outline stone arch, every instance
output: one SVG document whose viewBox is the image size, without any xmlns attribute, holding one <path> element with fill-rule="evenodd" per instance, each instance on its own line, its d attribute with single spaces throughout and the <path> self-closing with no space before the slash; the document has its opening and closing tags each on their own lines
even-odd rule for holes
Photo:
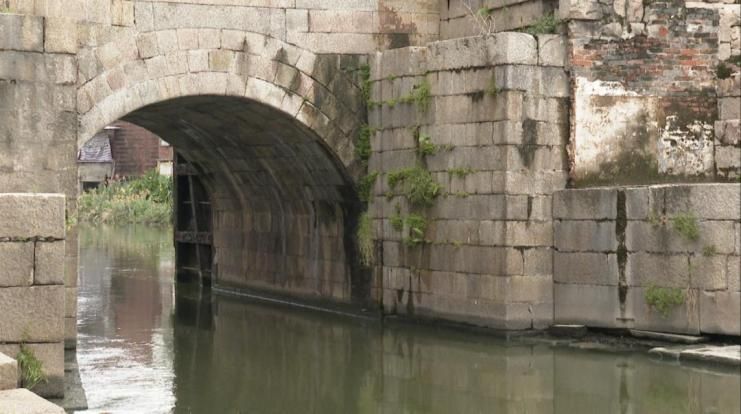
<svg viewBox="0 0 741 414">
<path fill-rule="evenodd" d="M 354 235 L 359 206 L 353 183 L 358 169 L 353 140 L 365 116 L 360 89 L 337 65 L 338 57 L 319 56 L 272 38 L 247 32 L 220 31 L 220 42 L 193 49 L 166 49 L 160 43 L 153 53 L 137 38 L 136 54 L 125 49 L 133 40 L 124 38 L 80 54 L 79 60 L 95 58 L 101 68 L 88 80 L 81 74 L 78 96 L 78 146 L 103 127 L 121 118 L 149 129 L 174 145 L 176 149 L 198 165 L 214 205 L 213 230 L 217 284 L 222 286 L 312 298 L 365 302 L 369 297 L 369 278 L 357 265 Z M 167 38 L 173 31 L 145 33 L 149 38 Z M 80 66 L 90 66 L 82 60 Z"/>
</svg>

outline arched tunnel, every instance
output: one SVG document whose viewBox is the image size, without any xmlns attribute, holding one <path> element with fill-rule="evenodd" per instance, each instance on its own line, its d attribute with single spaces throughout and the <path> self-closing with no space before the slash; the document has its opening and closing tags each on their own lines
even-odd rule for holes
<svg viewBox="0 0 741 414">
<path fill-rule="evenodd" d="M 244 98 L 220 96 L 193 96 L 176 98 L 142 107 L 121 118 L 147 129 L 171 144 L 180 156 L 181 179 L 176 173 L 176 208 L 192 208 L 191 213 L 177 214 L 175 232 L 185 229 L 209 239 L 177 240 L 178 258 L 181 267 L 198 266 L 197 273 L 210 278 L 217 287 L 256 293 L 335 301 L 365 305 L 370 299 L 370 272 L 359 266 L 354 235 L 361 207 L 348 169 L 324 140 L 309 128 L 288 114 L 261 103 Z"/>
</svg>

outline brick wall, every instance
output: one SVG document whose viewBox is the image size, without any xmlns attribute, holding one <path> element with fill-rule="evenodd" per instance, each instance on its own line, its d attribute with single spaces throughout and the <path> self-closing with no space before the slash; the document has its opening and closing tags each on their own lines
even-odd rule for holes
<svg viewBox="0 0 741 414">
<path fill-rule="evenodd" d="M 119 128 L 112 133 L 111 143 L 112 155 L 115 162 L 115 172 L 118 176 L 131 177 L 140 176 L 153 169 L 157 168 L 158 162 L 160 158 L 160 138 L 149 131 L 134 124 L 122 121 L 118 121 L 112 125 Z"/>
<path fill-rule="evenodd" d="M 63 195 L 39 194 L 0 194 L 0 352 L 15 358 L 20 349 L 20 343 L 24 343 L 42 363 L 49 381 L 34 388 L 35 392 L 48 397 L 61 397 L 64 393 L 65 288 L 64 284 L 65 260 L 65 199 Z M 76 289 L 71 289 L 72 296 L 71 300 L 75 301 Z"/>
<path fill-rule="evenodd" d="M 740 273 L 741 223 L 739 219 L 741 187 L 737 184 L 687 184 L 643 187 L 564 190 L 554 195 L 554 275 L 555 323 L 573 323 L 606 328 L 632 328 L 656 331 L 696 334 L 703 333 L 733 335 L 741 335 L 741 310 Z M 679 295 L 679 301 L 661 309 L 660 295 Z"/>
<path fill-rule="evenodd" d="M 741 55 L 738 33 L 740 13 L 738 4 L 708 2 L 656 1 L 647 3 L 636 0 L 607 2 L 566 0 L 561 3 L 560 16 L 568 21 L 573 91 L 571 171 L 575 184 L 585 186 L 600 184 L 639 184 L 681 180 L 690 181 L 711 181 L 732 178 L 740 174 L 741 162 L 732 159 L 738 153 L 738 130 L 734 123 L 714 125 L 719 116 L 726 119 L 738 119 L 730 108 L 741 103 L 727 99 L 719 91 L 719 64 L 728 64 L 737 79 L 739 67 L 724 61 L 732 55 Z M 727 96 L 738 96 L 738 81 L 725 89 L 735 89 Z"/>
</svg>

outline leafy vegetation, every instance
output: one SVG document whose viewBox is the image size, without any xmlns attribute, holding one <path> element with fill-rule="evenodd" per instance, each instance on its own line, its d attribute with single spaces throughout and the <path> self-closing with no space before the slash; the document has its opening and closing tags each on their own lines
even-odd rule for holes
<svg viewBox="0 0 741 414">
<path fill-rule="evenodd" d="M 523 30 L 524 32 L 532 35 L 547 34 L 552 34 L 556 33 L 559 25 L 560 21 L 556 16 L 554 12 L 549 14 L 545 14 L 534 23 Z"/>
<path fill-rule="evenodd" d="M 685 301 L 685 296 L 683 291 L 678 288 L 665 288 L 653 286 L 649 286 L 646 291 L 645 296 L 646 303 L 660 313 L 662 317 L 666 318 L 674 307 L 682 305 Z"/>
<path fill-rule="evenodd" d="M 423 110 L 421 111 L 426 112 L 429 107 L 430 102 L 431 98 L 431 87 L 428 81 L 425 79 L 422 83 L 415 85 L 412 90 L 409 94 L 400 98 L 398 102 L 405 103 L 412 103 L 416 105 L 418 109 Z"/>
<path fill-rule="evenodd" d="M 429 171 L 421 167 L 417 166 L 418 167 L 408 168 L 392 172 L 388 174 L 387 181 L 390 187 L 395 190 L 400 187 L 402 192 L 413 206 L 424 207 L 431 206 L 440 193 L 441 187 L 434 179 Z"/>
<path fill-rule="evenodd" d="M 428 134 L 420 133 L 418 138 L 418 142 L 417 151 L 418 155 L 423 157 L 432 155 L 436 154 L 439 150 L 439 146 L 431 142 L 431 138 Z"/>
<path fill-rule="evenodd" d="M 449 174 L 458 178 L 464 178 L 469 175 L 475 172 L 474 171 L 474 170 L 470 168 L 463 168 L 459 167 L 457 168 L 452 168 L 448 170 L 448 174 Z"/>
<path fill-rule="evenodd" d="M 425 217 L 419 214 L 413 213 L 408 216 L 405 220 L 406 225 L 408 229 L 408 235 L 404 239 L 404 243 L 410 246 L 415 246 L 425 242 L 425 232 L 427 228 L 427 221 Z"/>
<path fill-rule="evenodd" d="M 370 79 L 370 65 L 362 65 L 358 70 L 360 76 L 361 82 L 360 86 L 361 92 L 364 102 L 368 102 L 370 99 L 371 84 Z"/>
<path fill-rule="evenodd" d="M 688 240 L 695 241 L 699 239 L 699 227 L 697 219 L 692 213 L 686 213 L 677 215 L 672 218 L 672 222 L 674 230 L 678 232 L 682 236 Z"/>
<path fill-rule="evenodd" d="M 363 124 L 360 129 L 357 140 L 355 148 L 355 153 L 358 158 L 364 162 L 366 162 L 370 159 L 371 153 L 371 145 L 370 138 L 374 131 L 371 127 L 366 124 Z"/>
<path fill-rule="evenodd" d="M 360 200 L 366 203 L 370 201 L 372 193 L 372 190 L 378 176 L 378 172 L 372 172 L 367 175 L 360 178 L 357 186 L 358 196 Z"/>
<path fill-rule="evenodd" d="M 492 72 L 492 74 L 486 89 L 485 91 L 487 95 L 494 97 L 495 96 L 500 92 L 500 90 L 497 86 L 496 80 L 496 76 L 494 72 Z"/>
<path fill-rule="evenodd" d="M 717 248 L 715 245 L 707 245 L 703 247 L 703 256 L 708 257 L 716 255 L 718 253 Z"/>
<path fill-rule="evenodd" d="M 35 355 L 33 351 L 24 344 L 20 344 L 20 350 L 16 357 L 21 374 L 22 381 L 24 388 L 32 389 L 39 384 L 47 381 L 46 375 L 43 371 L 43 364 Z"/>
<path fill-rule="evenodd" d="M 133 223 L 142 223 L 163 225 L 170 223 L 172 208 L 172 180 L 168 177 L 161 176 L 156 170 L 152 170 L 143 176 L 132 180 L 112 183 L 107 186 L 103 186 L 81 195 L 78 201 L 78 222 L 97 224 L 104 223 L 116 224 Z"/>
</svg>

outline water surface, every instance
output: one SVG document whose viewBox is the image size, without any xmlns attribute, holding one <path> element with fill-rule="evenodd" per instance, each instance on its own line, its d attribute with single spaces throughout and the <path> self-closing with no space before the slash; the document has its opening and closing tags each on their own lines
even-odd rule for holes
<svg viewBox="0 0 741 414">
<path fill-rule="evenodd" d="M 642 354 L 607 354 L 547 347 L 543 345 L 514 345 L 486 337 L 415 326 L 382 328 L 376 323 L 333 316 L 297 309 L 269 306 L 218 295 L 201 294 L 197 288 L 176 286 L 170 231 L 133 226 L 121 228 L 80 228 L 80 283 L 78 363 L 91 412 L 173 413 L 569 413 L 740 413 L 741 383 L 739 374 L 678 366 L 651 360 Z"/>
</svg>

